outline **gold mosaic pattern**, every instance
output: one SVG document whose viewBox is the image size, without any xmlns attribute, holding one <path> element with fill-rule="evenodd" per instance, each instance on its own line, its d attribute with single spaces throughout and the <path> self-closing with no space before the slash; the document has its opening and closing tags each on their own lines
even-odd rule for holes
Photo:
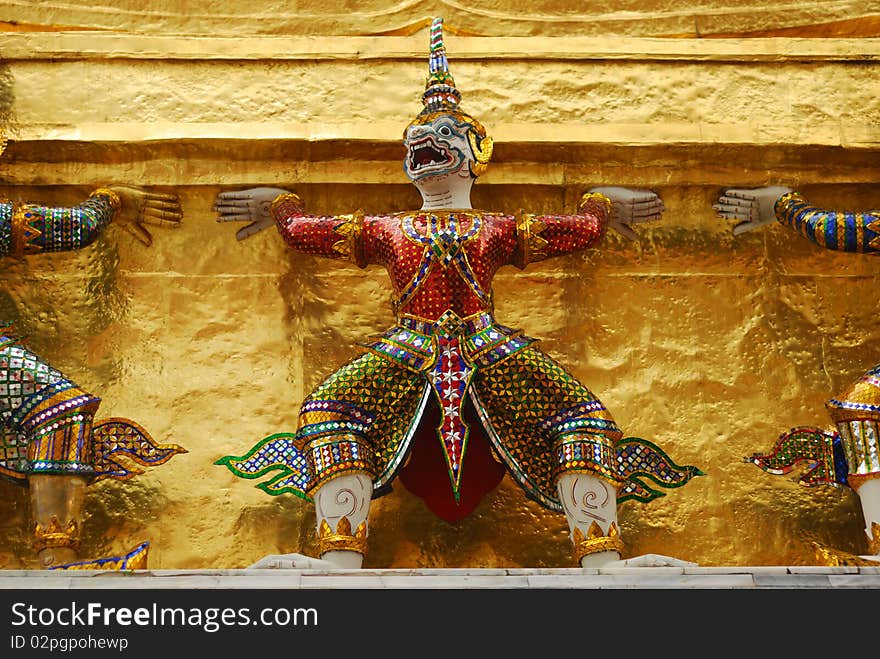
<svg viewBox="0 0 880 659">
<path fill-rule="evenodd" d="M 593 520 L 585 536 L 579 527 L 572 532 L 573 554 L 575 562 L 579 565 L 582 558 L 589 555 L 605 551 L 614 551 L 621 555 L 626 548 L 620 536 L 620 532 L 616 524 L 613 520 L 609 526 L 607 536 L 602 530 L 598 523 Z"/>
<path fill-rule="evenodd" d="M 334 230 L 343 238 L 332 245 L 333 249 L 343 256 L 360 267 L 366 267 L 367 261 L 364 251 L 363 233 L 364 217 L 363 212 L 359 211 L 351 214 L 342 215 L 337 218 L 342 221 Z"/>
<path fill-rule="evenodd" d="M 513 263 L 519 268 L 525 268 L 530 262 L 543 260 L 547 255 L 548 241 L 539 235 L 545 228 L 544 223 L 533 214 L 521 213 L 516 216 L 516 229 L 517 247 Z"/>
<path fill-rule="evenodd" d="M 556 467 L 558 463 L 553 438 L 537 430 L 542 422 L 564 410 L 596 399 L 594 395 L 567 371 L 538 349 L 530 345 L 493 366 L 478 370 L 473 379 L 473 386 L 479 400 L 478 410 L 491 422 L 496 446 L 502 445 L 502 456 L 516 478 L 524 488 L 528 496 L 555 510 L 562 510 L 555 488 Z M 613 423 L 611 415 L 605 410 L 598 410 L 590 416 L 596 419 Z M 609 454 L 609 464 L 605 465 L 609 472 L 615 473 L 617 469 L 613 454 Z M 610 435 L 613 440 L 620 437 L 618 432 Z M 584 432 L 587 437 L 592 433 Z"/>
<path fill-rule="evenodd" d="M 338 522 L 334 532 L 326 520 L 322 520 L 318 532 L 318 552 L 319 556 L 331 551 L 353 551 L 365 556 L 367 549 L 368 536 L 366 522 L 362 522 L 353 533 L 352 526 L 348 517 L 343 515 Z"/>
<path fill-rule="evenodd" d="M 307 442 L 304 451 L 309 467 L 309 472 L 314 475 L 305 492 L 307 497 L 311 497 L 314 492 L 328 481 L 344 473 L 354 471 L 361 471 L 375 478 L 376 472 L 373 463 L 371 447 L 358 436 L 352 433 L 341 433 L 329 437 Z"/>
<path fill-rule="evenodd" d="M 331 400 L 352 403 L 375 416 L 367 432 L 367 440 L 372 446 L 377 488 L 386 483 L 394 474 L 402 458 L 400 450 L 413 431 L 427 384 L 422 376 L 369 352 L 345 365 L 314 390 L 305 402 Z M 300 424 L 311 422 L 312 412 Z"/>
<path fill-rule="evenodd" d="M 55 465 L 73 463 L 88 465 L 91 460 L 92 450 L 92 439 L 91 434 L 93 414 L 80 412 L 61 418 L 55 418 L 51 425 L 38 429 L 29 445 L 29 460 L 34 470 L 44 471 L 37 466 L 46 463 L 50 469 Z"/>
</svg>

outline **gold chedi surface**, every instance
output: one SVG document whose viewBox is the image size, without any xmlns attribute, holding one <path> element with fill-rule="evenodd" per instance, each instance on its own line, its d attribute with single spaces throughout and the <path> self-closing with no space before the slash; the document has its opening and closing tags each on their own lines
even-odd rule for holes
<svg viewBox="0 0 880 659">
<path fill-rule="evenodd" d="M 83 251 L 0 261 L 0 318 L 13 319 L 33 350 L 103 401 L 97 417 L 129 416 L 161 443 L 180 443 L 188 452 L 125 483 L 101 482 L 87 490 L 81 557 L 121 554 L 149 539 L 149 567 L 156 569 L 243 568 L 267 554 L 316 551 L 315 509 L 293 496 L 271 497 L 213 462 L 223 455 L 242 454 L 264 435 L 295 429 L 299 404 L 312 387 L 358 353 L 357 343 L 393 324 L 386 274 L 288 251 L 273 228 L 237 243 L 234 225 L 216 223 L 211 207 L 218 192 L 264 184 L 295 189 L 312 213 L 383 212 L 416 208 L 421 200 L 402 172 L 400 134 L 418 110 L 426 72 L 427 20 L 445 15 L 450 63 L 466 109 L 485 124 L 496 143 L 492 164 L 473 190 L 474 207 L 511 212 L 571 212 L 586 187 L 609 184 L 653 189 L 667 204 L 661 223 L 636 228 L 641 241 L 629 243 L 612 232 L 596 249 L 499 273 L 494 283 L 498 321 L 524 330 L 604 401 L 625 434 L 657 442 L 680 464 L 694 464 L 706 473 L 650 504 L 622 503 L 618 521 L 628 557 L 653 552 L 708 565 L 804 565 L 819 561 L 813 542 L 856 555 L 868 550 L 858 498 L 851 490 L 809 489 L 741 461 L 770 447 L 781 433 L 799 424 L 833 428 L 823 403 L 880 361 L 877 258 L 826 251 L 776 224 L 737 237 L 710 209 L 723 186 L 793 185 L 817 205 L 856 209 L 880 208 L 880 100 L 875 92 L 880 33 L 871 2 L 789 2 L 770 9 L 755 2 L 623 2 L 606 11 L 571 2 L 539 2 L 527 16 L 510 1 L 360 4 L 355 13 L 346 4 L 305 2 L 279 13 L 277 2 L 198 2 L 182 13 L 177 2 L 80 1 L 28 3 L 0 0 L 10 23 L 0 23 L 0 115 L 10 144 L 0 158 L 0 197 L 68 206 L 111 181 L 179 194 L 185 214 L 180 229 L 151 229 L 155 242 L 147 249 L 116 225 Z M 508 477 L 468 518 L 453 527 L 437 518 L 401 486 L 372 504 L 367 567 L 572 567 L 566 519 L 529 501 Z M 0 569 L 35 568 L 26 489 L 0 481 Z"/>
<path fill-rule="evenodd" d="M 527 10 L 514 0 L 425 0 L 390 3 L 385 0 L 360 0 L 356 3 L 301 0 L 295 3 L 280 3 L 276 0 L 225 1 L 221 0 L 190 0 L 183 6 L 176 0 L 155 0 L 146 7 L 136 0 L 42 0 L 38 3 L 24 3 L 19 0 L 0 0 L 5 29 L 21 31 L 87 29 L 92 31 L 121 30 L 178 34 L 300 34 L 387 35 L 410 34 L 429 25 L 433 16 L 444 16 L 447 32 L 491 36 L 603 36 L 702 37 L 744 35 L 787 36 L 880 36 L 880 25 L 874 0 L 785 0 L 772 5 L 756 0 L 705 0 L 697 4 L 687 0 L 617 0 L 611 4 L 573 0 L 541 0 L 529 3 Z"/>
</svg>

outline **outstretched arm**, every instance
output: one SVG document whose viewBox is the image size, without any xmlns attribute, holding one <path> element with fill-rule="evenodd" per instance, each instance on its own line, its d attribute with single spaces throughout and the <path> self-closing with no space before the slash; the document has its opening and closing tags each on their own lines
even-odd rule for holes
<svg viewBox="0 0 880 659">
<path fill-rule="evenodd" d="M 775 217 L 781 223 L 793 228 L 816 244 L 824 248 L 847 252 L 874 253 L 880 252 L 880 210 L 858 212 L 854 211 L 821 209 L 811 204 L 795 191 L 781 196 L 774 204 Z"/>
<path fill-rule="evenodd" d="M 77 250 L 91 244 L 111 221 L 116 220 L 146 246 L 152 244 L 152 237 L 145 225 L 177 227 L 182 214 L 176 197 L 172 195 L 147 193 L 139 189 L 125 186 L 114 186 L 96 190 L 81 204 L 68 207 L 50 207 L 38 204 L 15 204 L 8 201 L 0 202 L 0 256 Z"/>
<path fill-rule="evenodd" d="M 725 190 L 714 207 L 722 217 L 738 220 L 733 230 L 735 235 L 775 221 L 792 228 L 816 244 L 827 249 L 849 252 L 870 253 L 880 252 L 880 210 L 854 211 L 823 209 L 809 203 L 803 196 L 789 188 L 780 186 L 769 186 L 761 188 Z"/>
<path fill-rule="evenodd" d="M 517 250 L 513 261 L 520 269 L 531 262 L 588 248 L 598 243 L 610 226 L 629 239 L 637 239 L 638 235 L 630 228 L 632 224 L 659 220 L 665 208 L 659 197 L 651 191 L 614 187 L 600 187 L 592 189 L 583 195 L 578 206 L 578 213 L 574 215 L 540 215 L 520 213 L 517 218 Z"/>
<path fill-rule="evenodd" d="M 365 247 L 364 214 L 359 212 L 347 215 L 320 216 L 307 214 L 299 196 L 287 190 L 278 188 L 255 188 L 247 190 L 219 193 L 213 210 L 218 213 L 217 222 L 239 221 L 249 223 L 236 233 L 237 240 L 242 240 L 274 224 L 288 246 L 301 252 L 332 258 L 344 258 L 352 261 L 361 267 L 365 267 L 369 261 Z"/>
</svg>

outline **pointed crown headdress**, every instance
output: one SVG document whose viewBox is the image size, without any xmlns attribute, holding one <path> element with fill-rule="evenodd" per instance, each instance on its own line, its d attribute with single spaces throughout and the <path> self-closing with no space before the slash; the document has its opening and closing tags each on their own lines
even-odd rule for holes
<svg viewBox="0 0 880 659">
<path fill-rule="evenodd" d="M 486 170 L 493 151 L 493 141 L 482 124 L 471 116 L 459 109 L 461 95 L 450 72 L 443 36 L 443 19 L 439 17 L 433 19 L 430 29 L 429 73 L 422 97 L 423 109 L 410 125 L 429 123 L 441 114 L 450 114 L 472 126 L 473 130 L 468 132 L 468 139 L 477 162 L 473 164 L 472 171 L 475 176 L 479 176 Z"/>
<path fill-rule="evenodd" d="M 422 101 L 427 112 L 432 112 L 440 110 L 455 110 L 460 102 L 461 94 L 455 85 L 454 79 L 450 72 L 443 36 L 443 19 L 438 17 L 432 21 L 430 33 L 429 75 L 426 81 L 426 88 L 422 96 Z"/>
</svg>

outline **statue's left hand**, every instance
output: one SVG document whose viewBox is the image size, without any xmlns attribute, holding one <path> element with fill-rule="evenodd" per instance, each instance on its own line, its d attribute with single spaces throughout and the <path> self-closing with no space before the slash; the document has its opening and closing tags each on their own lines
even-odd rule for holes
<svg viewBox="0 0 880 659">
<path fill-rule="evenodd" d="M 152 242 L 152 236 L 146 225 L 168 228 L 179 228 L 182 217 L 182 212 L 178 197 L 172 194 L 148 192 L 142 188 L 129 186 L 116 185 L 107 187 L 119 196 L 122 202 L 122 206 L 117 222 L 122 228 L 130 233 L 139 241 L 146 246 L 150 246 Z"/>
<path fill-rule="evenodd" d="M 590 189 L 589 192 L 600 193 L 608 197 L 612 203 L 612 214 L 609 225 L 619 233 L 630 240 L 638 240 L 638 234 L 632 229 L 630 225 L 648 222 L 659 221 L 665 209 L 662 199 L 655 193 L 649 190 L 618 187 L 598 187 Z"/>
<path fill-rule="evenodd" d="M 248 222 L 248 224 L 237 231 L 236 238 L 240 241 L 275 224 L 271 212 L 272 203 L 280 194 L 289 193 L 286 189 L 267 187 L 258 187 L 245 190 L 238 190 L 222 192 L 217 195 L 213 210 L 218 213 L 217 222 Z"/>
</svg>

